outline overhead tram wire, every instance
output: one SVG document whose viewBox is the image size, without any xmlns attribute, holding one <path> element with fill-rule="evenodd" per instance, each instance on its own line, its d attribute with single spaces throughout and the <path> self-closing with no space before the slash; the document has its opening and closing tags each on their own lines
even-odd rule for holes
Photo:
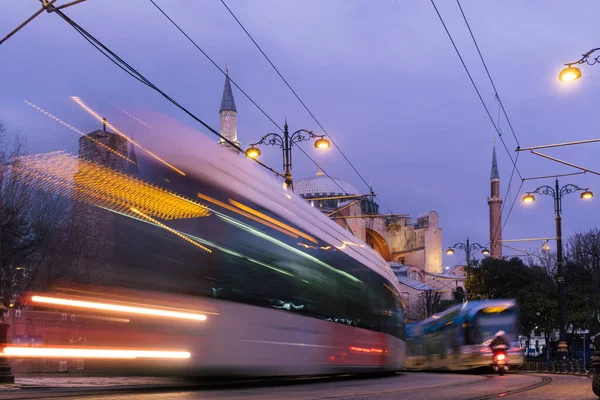
<svg viewBox="0 0 600 400">
<path fill-rule="evenodd" d="M 488 115 L 489 119 L 502 143 L 510 159 L 520 178 L 523 179 L 523 177 L 515 162 L 504 140 L 501 133 L 498 129 L 488 108 L 464 60 L 457 47 L 455 42 L 446 25 L 444 20 L 435 4 L 434 0 L 430 0 L 443 26 L 445 31 L 453 46 L 469 78 L 471 83 L 477 94 L 483 107 Z"/>
<path fill-rule="evenodd" d="M 443 26 L 445 31 L 453 46 L 470 80 L 472 85 L 476 92 L 487 114 L 489 119 L 492 124 L 506 151 L 513 165 L 511 176 L 505 195 L 506 199 L 511 188 L 515 170 L 521 179 L 522 182 L 520 187 L 516 194 L 504 223 L 500 231 L 503 232 L 505 224 L 507 223 L 513 209 L 515 203 L 523 184 L 523 177 L 517 166 L 519 155 L 518 153 L 514 160 L 505 142 L 501 132 L 494 121 L 492 116 L 464 60 L 437 7 L 435 4 L 434 0 L 430 0 Z M 495 92 L 495 94 L 502 108 L 517 143 L 519 143 L 497 91 L 483 58 L 480 53 L 479 48 L 476 44 L 479 53 Z M 503 203 L 501 214 L 503 214 L 506 203 Z M 471 38 L 475 41 L 473 34 Z"/>
<path fill-rule="evenodd" d="M 483 65 L 489 80 L 493 88 L 497 100 L 511 131 L 517 145 L 517 147 L 520 147 L 520 143 L 502 101 L 488 67 L 482 54 L 481 50 L 472 30 L 465 13 L 460 3 L 460 0 L 456 0 L 462 16 L 478 53 L 480 59 Z M 520 153 L 518 152 L 516 156 L 505 196 L 506 199 L 510 191 L 512 185 L 514 173 L 518 162 Z M 506 219 L 507 221 L 514 206 L 514 201 L 509 210 L 509 214 Z M 515 201 L 522 186 L 523 180 L 521 186 L 517 192 L 515 199 Z M 506 203 L 503 203 L 502 212 L 503 212 Z M 499 125 L 500 121 L 498 119 L 498 129 L 500 133 Z"/>
<path fill-rule="evenodd" d="M 329 138 L 333 144 L 348 163 L 368 188 L 371 187 L 366 180 L 341 149 L 334 140 L 296 92 L 278 69 L 266 54 L 260 46 L 225 2 L 224 0 L 221 0 L 221 2 L 243 30 L 257 48 L 276 72 L 290 90 L 316 123 Z M 376 196 L 386 209 L 387 209 L 392 213 L 394 213 Z"/>
<path fill-rule="evenodd" d="M 504 115 L 507 121 L 518 147 L 520 147 L 520 144 L 513 127 L 508 116 L 503 103 L 493 80 L 490 73 L 486 63 L 482 55 L 481 51 L 465 14 L 459 0 L 456 0 L 466 25 L 469 31 L 471 37 L 479 55 L 488 77 L 493 88 L 496 96 L 498 100 Z"/>
<path fill-rule="evenodd" d="M 239 146 L 222 135 L 190 111 L 168 95 L 125 61 L 113 52 L 106 46 L 65 14 L 51 5 L 52 11 L 58 15 L 70 25 L 82 36 L 106 57 L 115 64 L 134 78 L 145 85 L 156 91 L 185 113 L 205 127 L 212 133 L 219 137 L 244 155 L 244 151 Z M 264 168 L 280 176 L 282 174 L 258 160 L 252 159 Z"/>
<path fill-rule="evenodd" d="M 227 74 L 184 30 L 161 8 L 158 5 L 154 0 L 149 0 L 163 15 L 166 18 L 192 43 L 196 49 L 200 51 L 223 75 L 227 75 Z M 239 91 L 255 106 L 280 130 L 283 134 L 283 128 L 261 107 L 230 77 L 229 78 L 230 80 Z M 321 166 L 321 171 L 337 186 L 341 189 L 344 194 L 348 194 L 335 179 L 333 179 Z M 312 158 L 299 146 L 298 147 L 301 151 L 311 162 L 317 166 L 320 165 Z"/>
</svg>

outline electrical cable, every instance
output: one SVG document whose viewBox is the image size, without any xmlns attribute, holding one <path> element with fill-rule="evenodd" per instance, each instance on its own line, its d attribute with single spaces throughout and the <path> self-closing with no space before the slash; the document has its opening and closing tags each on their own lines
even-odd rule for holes
<svg viewBox="0 0 600 400">
<path fill-rule="evenodd" d="M 278 69 L 256 41 L 229 7 L 224 0 L 221 0 L 221 2 L 246 34 L 261 53 L 275 71 L 294 95 L 308 113 L 321 129 L 328 136 L 332 143 L 368 188 L 371 189 L 371 187 L 362 175 L 345 154 L 308 107 Z M 382 204 L 387 209 L 392 213 L 391 209 L 384 204 L 379 197 L 375 196 Z"/>
<path fill-rule="evenodd" d="M 457 47 L 455 42 L 446 25 L 444 20 L 435 4 L 434 0 L 430 0 L 443 26 L 445 31 L 453 46 L 468 76 L 470 81 L 478 96 L 482 105 L 484 108 L 488 117 L 503 145 L 510 159 L 520 178 L 522 179 L 523 177 L 514 160 L 503 138 L 501 133 L 496 125 L 490 112 L 466 64 L 460 52 Z"/>
<path fill-rule="evenodd" d="M 65 14 L 51 5 L 52 11 L 58 15 L 70 25 L 83 37 L 107 58 L 137 80 L 156 91 L 192 118 L 238 151 L 244 154 L 244 152 L 239 146 L 222 135 L 159 88 L 134 68 L 112 51 L 106 46 Z M 280 176 L 282 175 L 277 171 L 256 159 L 250 158 L 266 169 Z"/>
<path fill-rule="evenodd" d="M 228 76 L 227 72 L 222 70 L 222 69 L 189 35 L 153 0 L 149 0 L 163 15 L 166 18 L 191 42 L 194 46 L 198 50 L 224 75 Z M 253 104 L 283 133 L 283 130 L 281 126 L 275 122 L 273 118 L 248 95 L 230 76 L 230 80 L 239 91 Z M 341 187 L 337 181 L 333 178 L 321 167 L 321 171 L 335 184 L 339 187 L 342 192 L 347 195 L 346 191 Z M 314 164 L 318 166 L 319 164 L 312 158 L 299 146 L 298 147 L 302 153 Z"/>
</svg>

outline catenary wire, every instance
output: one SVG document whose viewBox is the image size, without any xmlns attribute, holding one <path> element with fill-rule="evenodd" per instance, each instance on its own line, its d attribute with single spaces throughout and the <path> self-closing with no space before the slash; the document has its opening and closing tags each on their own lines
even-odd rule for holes
<svg viewBox="0 0 600 400">
<path fill-rule="evenodd" d="M 512 156 L 503 138 L 501 133 L 498 129 L 488 108 L 462 56 L 456 45 L 454 40 L 447 27 L 444 20 L 435 4 L 434 0 L 430 0 L 443 26 L 445 31 L 453 46 L 468 76 L 470 81 L 478 96 L 482 105 L 484 108 L 488 117 L 503 145 L 510 159 L 520 178 L 522 179 L 522 175 L 517 166 L 515 160 Z"/>
<path fill-rule="evenodd" d="M 504 115 L 510 128 L 518 147 L 520 147 L 520 144 L 504 106 L 486 63 L 483 57 L 479 46 L 465 14 L 459 0 L 457 0 L 457 3 L 462 15 L 478 53 L 494 91 L 496 96 L 498 100 Z"/>
<path fill-rule="evenodd" d="M 264 57 L 290 90 L 316 123 L 329 138 L 333 144 L 348 163 L 368 188 L 372 188 L 366 180 L 350 160 L 323 126 L 289 83 L 256 41 L 237 17 L 224 1 L 225 0 L 221 0 L 221 2 L 229 12 L 238 24 L 250 39 Z M 382 204 L 388 210 L 393 213 L 377 196 L 375 196 Z"/>
<path fill-rule="evenodd" d="M 166 18 L 197 48 L 220 72 L 225 75 L 227 74 L 194 40 L 161 8 L 158 5 L 154 0 L 149 0 L 163 15 Z M 281 126 L 275 122 L 273 118 L 248 95 L 230 76 L 230 80 L 239 91 L 253 104 L 283 133 L 283 130 Z M 321 171 L 334 183 L 340 188 L 344 194 L 348 194 L 346 192 L 336 180 L 328 174 L 326 170 L 321 167 Z M 302 153 L 314 164 L 318 166 L 319 164 L 299 146 L 298 147 Z"/>
<path fill-rule="evenodd" d="M 223 136 L 218 132 L 190 111 L 168 95 L 130 65 L 117 55 L 101 42 L 61 11 L 54 8 L 53 12 L 58 15 L 70 25 L 81 35 L 106 57 L 130 75 L 140 82 L 156 91 L 176 106 L 217 136 L 226 142 L 238 151 L 244 153 L 239 146 Z M 257 163 L 268 170 L 280 176 L 282 175 L 277 171 L 258 160 L 252 159 Z"/>
</svg>

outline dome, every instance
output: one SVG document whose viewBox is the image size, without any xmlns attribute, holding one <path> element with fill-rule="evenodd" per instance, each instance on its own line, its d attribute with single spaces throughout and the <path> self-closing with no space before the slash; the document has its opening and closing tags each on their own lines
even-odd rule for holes
<svg viewBox="0 0 600 400">
<path fill-rule="evenodd" d="M 308 198 L 321 196 L 340 195 L 348 194 L 349 195 L 354 195 L 359 194 L 358 190 L 351 184 L 338 179 L 333 178 L 333 179 L 325 175 L 319 166 L 316 176 L 298 180 L 294 182 L 294 192 L 301 197 Z"/>
</svg>

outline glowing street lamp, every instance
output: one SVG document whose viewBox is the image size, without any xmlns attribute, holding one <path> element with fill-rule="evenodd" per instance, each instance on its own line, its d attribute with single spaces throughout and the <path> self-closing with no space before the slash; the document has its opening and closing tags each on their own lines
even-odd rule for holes
<svg viewBox="0 0 600 400">
<path fill-rule="evenodd" d="M 569 66 L 568 67 L 562 70 L 559 75 L 559 80 L 563 82 L 566 82 L 575 80 L 579 79 L 582 75 L 580 68 Z"/>
<path fill-rule="evenodd" d="M 315 148 L 322 150 L 330 148 L 330 141 L 325 138 L 325 135 L 316 135 L 311 131 L 303 129 L 298 130 L 289 135 L 287 121 L 285 122 L 283 136 L 276 133 L 270 133 L 262 137 L 257 143 L 251 144 L 249 148 L 245 151 L 247 157 L 255 159 L 261 156 L 261 151 L 257 146 L 262 144 L 265 145 L 279 146 L 283 152 L 283 159 L 284 177 L 285 181 L 284 186 L 288 189 L 293 191 L 293 180 L 291 171 L 292 167 L 292 149 L 293 145 L 299 142 L 306 141 L 313 139 L 317 139 L 314 144 Z"/>
<path fill-rule="evenodd" d="M 563 69 L 559 74 L 559 80 L 563 82 L 568 82 L 573 81 L 579 79 L 582 75 L 582 71 L 577 67 L 572 66 L 574 65 L 587 63 L 589 65 L 593 65 L 600 62 L 600 55 L 596 57 L 590 57 L 590 55 L 596 51 L 600 50 L 600 48 L 595 48 L 582 55 L 581 59 L 577 61 L 565 64 L 566 68 Z"/>
<path fill-rule="evenodd" d="M 528 193 L 527 195 L 523 197 L 522 201 L 525 203 L 531 203 L 535 201 L 535 197 L 531 194 Z"/>
<path fill-rule="evenodd" d="M 477 243 L 470 243 L 468 237 L 465 243 L 457 243 L 453 246 L 449 247 L 446 251 L 446 255 L 453 255 L 455 252 L 455 248 L 461 249 L 465 251 L 466 257 L 466 262 L 468 268 L 470 266 L 471 258 L 471 254 L 473 251 L 481 249 L 481 253 L 485 256 L 489 255 L 489 251 L 486 247 L 481 245 Z"/>
<path fill-rule="evenodd" d="M 253 146 L 252 146 L 245 151 L 246 156 L 250 157 L 251 158 L 256 158 L 260 157 L 261 153 L 260 149 Z"/>
</svg>

